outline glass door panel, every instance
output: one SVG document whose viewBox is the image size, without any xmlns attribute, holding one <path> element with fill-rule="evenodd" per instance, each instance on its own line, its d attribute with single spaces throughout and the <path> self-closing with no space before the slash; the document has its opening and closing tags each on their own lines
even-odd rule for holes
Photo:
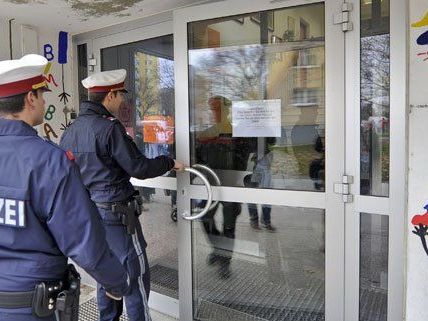
<svg viewBox="0 0 428 321">
<path fill-rule="evenodd" d="M 325 271 L 324 210 L 226 202 L 221 202 L 199 222 L 192 224 L 193 266 L 193 295 L 194 319 L 199 320 L 324 320 L 325 312 Z M 275 222 L 275 230 L 258 227 L 253 223 L 267 220 Z M 194 207 L 200 202 L 194 201 Z"/>
<path fill-rule="evenodd" d="M 181 66 L 187 65 L 188 88 L 176 96 L 179 102 L 188 104 L 188 118 L 178 116 L 187 126 L 188 137 L 182 136 L 189 163 L 207 165 L 220 177 L 221 185 L 213 188 L 216 204 L 201 220 L 180 222 L 183 232 L 191 233 L 190 237 L 182 235 L 180 244 L 187 247 L 181 251 L 182 266 L 191 261 L 192 273 L 182 271 L 185 301 L 180 306 L 181 318 L 198 320 L 343 320 L 343 289 L 340 277 L 343 273 L 343 245 L 337 242 L 344 237 L 341 223 L 344 213 L 342 198 L 333 193 L 333 179 L 340 181 L 344 164 L 343 142 L 343 106 L 338 104 L 332 89 L 338 81 L 343 85 L 343 75 L 325 67 L 335 58 L 334 43 L 340 44 L 343 34 L 326 27 L 326 4 L 322 2 L 228 16 L 225 9 L 215 11 L 220 18 L 200 20 L 215 5 L 207 5 L 176 16 L 177 21 L 186 21 L 186 47 L 180 46 L 187 54 L 187 60 L 181 59 L 176 70 L 179 78 L 184 81 Z M 197 213 L 207 202 L 199 196 L 204 190 L 199 179 L 185 175 L 179 179 L 182 208 Z M 306 200 L 324 194 L 326 202 L 313 209 Z M 262 201 L 252 202 L 252 197 L 265 188 L 273 192 Z M 339 44 L 335 64 L 344 58 L 344 52 Z M 233 201 L 232 195 L 245 195 L 246 202 Z M 244 2 L 237 0 L 235 8 L 244 8 Z M 330 176 L 325 172 L 329 153 Z M 181 24 L 181 32 L 177 39 L 183 40 L 184 28 Z M 291 197 L 302 205 L 290 205 Z M 219 185 L 207 174 L 212 186 Z M 185 305 L 190 297 L 192 302 L 191 309 Z M 335 267 L 327 271 L 327 263 Z M 327 187 L 328 177 L 332 185 Z"/>
<path fill-rule="evenodd" d="M 189 58 L 189 89 L 191 152 L 191 163 L 203 163 L 214 169 L 222 180 L 223 186 L 311 191 L 324 191 L 325 85 L 325 52 L 324 3 L 309 5 L 191 23 L 188 28 Z"/>
<path fill-rule="evenodd" d="M 127 69 L 126 86 L 129 92 L 126 101 L 121 107 L 118 117 L 142 153 L 149 158 L 165 155 L 175 158 L 175 89 L 173 47 L 173 35 L 167 35 L 159 37 L 112 47 L 101 48 L 101 71 L 122 68 Z M 139 217 L 148 246 L 147 250 L 151 279 L 151 290 L 155 293 L 151 297 L 151 304 L 166 313 L 175 309 L 161 305 L 167 302 L 178 307 L 179 290 L 178 274 L 178 256 L 177 197 L 177 192 L 174 187 L 164 183 L 153 184 L 164 187 L 156 188 L 139 180 L 137 188 L 143 197 L 143 214 Z M 165 176 L 176 177 L 174 173 L 169 173 Z M 154 179 L 152 183 L 158 180 Z"/>
</svg>

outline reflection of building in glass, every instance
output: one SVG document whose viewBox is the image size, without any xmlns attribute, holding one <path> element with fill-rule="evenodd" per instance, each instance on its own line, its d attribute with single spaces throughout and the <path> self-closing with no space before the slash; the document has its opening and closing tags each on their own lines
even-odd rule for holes
<svg viewBox="0 0 428 321">
<path fill-rule="evenodd" d="M 137 120 L 136 122 L 138 131 L 143 138 L 144 148 L 147 157 L 155 157 L 161 154 L 169 154 L 168 145 L 172 145 L 174 141 L 174 63 L 170 60 L 141 52 L 135 52 L 135 83 Z"/>
<path fill-rule="evenodd" d="M 261 101 L 270 100 L 280 100 L 281 110 L 280 137 L 276 137 L 276 144 L 269 147 L 274 153 L 271 170 L 274 176 L 273 184 L 275 188 L 284 188 L 304 190 L 313 190 L 314 186 L 309 174 L 311 165 L 314 160 L 322 160 L 323 154 L 315 149 L 314 145 L 319 138 L 324 138 L 325 120 L 325 29 L 324 4 L 313 5 L 270 11 L 259 14 L 256 19 L 250 15 L 231 18 L 223 18 L 192 23 L 189 27 L 189 89 L 191 129 L 193 139 L 197 141 L 203 137 L 203 132 L 219 123 L 224 118 L 220 111 L 210 108 L 208 102 L 211 97 L 222 96 L 233 102 L 252 101 L 260 101 L 260 108 L 266 105 Z M 256 159 L 263 157 L 267 139 L 273 133 L 266 131 L 265 137 L 258 135 L 246 138 L 255 141 L 248 144 L 253 146 L 252 153 L 256 154 Z M 319 185 L 323 186 L 323 175 L 318 175 Z M 224 131 L 222 135 L 234 135 L 232 128 L 229 132 Z M 247 160 L 247 171 L 252 168 L 251 161 Z M 231 116 L 231 128 L 236 125 Z M 288 181 L 284 184 L 284 178 L 293 179 Z"/>
<path fill-rule="evenodd" d="M 260 19 L 255 20 L 248 16 L 240 18 L 242 23 L 238 23 L 232 19 L 220 19 L 192 24 L 192 35 L 189 40 L 192 49 L 189 54 L 194 92 L 192 98 L 196 107 L 194 118 L 196 123 L 194 129 L 201 127 L 196 124 L 215 124 L 216 115 L 212 115 L 207 105 L 208 98 L 220 94 L 233 101 L 247 100 L 282 99 L 282 139 L 278 140 L 279 145 L 311 145 L 319 134 L 323 136 L 325 118 L 324 105 L 324 6 L 317 4 L 303 9 L 295 8 L 274 11 L 273 27 L 267 29 L 268 34 L 264 42 Z M 292 143 L 291 132 L 294 127 L 299 127 L 299 139 Z M 281 38 L 284 34 L 288 35 L 286 40 Z M 269 43 L 273 38 L 275 43 Z"/>
<path fill-rule="evenodd" d="M 140 118 L 143 118 L 147 113 L 157 114 L 160 110 L 161 105 L 160 104 L 159 94 L 160 90 L 160 75 L 158 69 L 158 57 L 149 55 L 142 52 L 137 52 L 135 56 L 135 69 L 136 105 Z"/>
</svg>

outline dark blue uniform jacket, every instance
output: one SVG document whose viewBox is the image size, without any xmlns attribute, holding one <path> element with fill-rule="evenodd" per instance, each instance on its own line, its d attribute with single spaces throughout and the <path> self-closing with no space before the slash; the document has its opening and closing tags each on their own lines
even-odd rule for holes
<svg viewBox="0 0 428 321">
<path fill-rule="evenodd" d="M 63 149 L 72 151 L 80 168 L 84 183 L 90 192 L 92 199 L 96 202 L 110 202 L 127 200 L 135 191 L 130 181 L 130 177 L 141 179 L 157 177 L 174 168 L 174 160 L 165 156 L 160 156 L 153 159 L 149 159 L 142 155 L 132 138 L 128 136 L 123 125 L 108 112 L 103 105 L 91 102 L 83 102 L 80 108 L 79 116 L 62 136 L 60 145 Z"/>
<path fill-rule="evenodd" d="M 105 232 L 100 220 L 97 209 L 91 200 L 85 187 L 82 183 L 78 167 L 59 147 L 40 138 L 32 127 L 21 121 L 0 119 L 0 291 L 11 292 L 33 290 L 36 283 L 45 280 L 58 280 L 63 277 L 67 264 L 67 256 L 72 259 L 90 274 L 109 291 L 121 295 L 128 289 L 126 272 L 118 260 L 111 252 L 105 239 Z"/>
</svg>

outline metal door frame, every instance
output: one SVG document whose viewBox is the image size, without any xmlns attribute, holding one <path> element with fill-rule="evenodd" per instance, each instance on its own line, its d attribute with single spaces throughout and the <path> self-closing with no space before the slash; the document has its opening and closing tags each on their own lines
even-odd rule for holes
<svg viewBox="0 0 428 321">
<path fill-rule="evenodd" d="M 359 321 L 360 270 L 360 213 L 385 215 L 389 217 L 388 293 L 388 321 L 403 321 L 405 291 L 405 246 L 407 206 L 407 172 L 408 150 L 407 136 L 408 130 L 407 76 L 408 60 L 407 44 L 408 34 L 408 1 L 396 0 L 390 0 L 390 130 L 390 142 L 389 197 L 360 196 L 360 61 L 360 0 L 348 0 L 353 5 L 352 18 L 354 30 L 345 34 L 346 49 L 346 145 L 352 148 L 346 148 L 346 171 L 354 177 L 354 183 L 351 187 L 351 192 L 354 196 L 354 202 L 346 205 L 345 246 L 345 268 L 345 321 Z"/>
<path fill-rule="evenodd" d="M 342 196 L 334 193 L 333 188 L 335 182 L 341 182 L 345 167 L 345 126 L 345 82 L 344 73 L 345 63 L 344 34 L 340 26 L 333 24 L 333 13 L 339 13 L 343 1 L 337 0 L 325 0 L 326 66 L 336 66 L 332 68 L 326 68 L 326 107 L 326 132 L 326 193 L 277 190 L 249 189 L 242 193 L 242 188 L 226 187 L 213 187 L 214 199 L 228 201 L 326 209 L 325 219 L 326 267 L 326 320 L 344 321 L 344 273 L 345 217 Z M 298 0 L 278 1 L 260 0 L 252 3 L 250 8 L 247 0 L 230 0 L 174 11 L 174 36 L 176 91 L 176 106 L 180 106 L 181 112 L 176 114 L 176 127 L 177 158 L 190 163 L 189 107 L 187 26 L 189 22 L 228 16 L 314 3 L 319 3 L 325 1 Z M 193 320 L 192 267 L 192 234 L 191 223 L 179 218 L 179 277 L 180 299 L 180 320 Z M 203 199 L 207 197 L 204 187 L 190 184 L 189 173 L 180 173 L 177 178 L 178 202 L 178 213 L 190 212 L 190 200 L 194 198 Z"/>
</svg>

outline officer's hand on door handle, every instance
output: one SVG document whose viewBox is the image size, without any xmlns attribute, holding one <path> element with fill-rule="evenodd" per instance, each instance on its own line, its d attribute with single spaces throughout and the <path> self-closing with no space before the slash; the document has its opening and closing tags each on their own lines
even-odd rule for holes
<svg viewBox="0 0 428 321">
<path fill-rule="evenodd" d="M 184 170 L 186 166 L 181 162 L 176 160 L 174 160 L 175 164 L 174 162 L 174 166 L 173 170 L 178 171 L 182 171 Z"/>
</svg>

